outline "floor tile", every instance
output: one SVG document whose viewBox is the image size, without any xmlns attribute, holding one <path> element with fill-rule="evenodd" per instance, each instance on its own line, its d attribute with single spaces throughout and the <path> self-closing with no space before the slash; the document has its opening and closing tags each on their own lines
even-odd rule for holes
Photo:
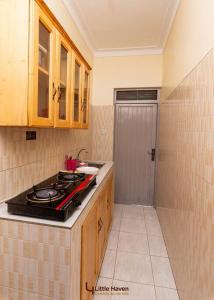
<svg viewBox="0 0 214 300">
<path fill-rule="evenodd" d="M 144 215 L 145 219 L 150 220 L 157 220 L 158 222 L 158 217 L 156 211 L 153 207 L 144 207 Z"/>
<path fill-rule="evenodd" d="M 150 257 L 146 255 L 142 255 L 133 253 L 118 251 L 117 256 L 116 262 L 114 279 L 115 279 L 139 283 L 153 284 L 153 278 Z"/>
<path fill-rule="evenodd" d="M 99 277 L 98 281 L 96 286 L 99 287 L 108 287 L 109 289 L 109 293 L 108 291 L 104 292 L 100 291 L 101 292 L 95 292 L 95 294 L 93 300 L 110 300 L 111 296 L 111 288 L 113 281 L 112 279 L 101 277 Z"/>
<path fill-rule="evenodd" d="M 118 247 L 118 251 L 125 251 L 137 253 L 142 254 L 149 255 L 149 251 L 147 235 L 144 231 L 144 233 L 137 234 L 139 233 L 134 233 L 120 232 L 119 237 Z"/>
<path fill-rule="evenodd" d="M 113 278 L 115 263 L 116 255 L 116 251 L 108 250 L 107 248 L 105 255 L 102 266 L 100 274 L 101 277 L 112 278 Z"/>
<path fill-rule="evenodd" d="M 122 218 L 121 222 L 120 231 L 126 232 L 141 233 L 145 233 L 146 231 L 145 223 L 143 219 L 142 220 L 137 218 Z"/>
<path fill-rule="evenodd" d="M 152 206 L 145 206 L 143 207 L 144 209 L 144 213 L 152 213 L 156 212 L 156 209 Z"/>
<path fill-rule="evenodd" d="M 115 204 L 114 207 L 114 216 L 116 216 L 121 217 L 123 213 L 123 211 L 124 205 L 119 204 Z"/>
<path fill-rule="evenodd" d="M 109 235 L 107 247 L 110 250 L 116 250 L 118 245 L 119 233 L 119 231 L 112 230 Z"/>
<path fill-rule="evenodd" d="M 116 230 L 119 231 L 120 230 L 121 218 L 117 216 L 115 216 L 113 217 L 112 226 L 112 230 Z"/>
<path fill-rule="evenodd" d="M 179 297 L 177 291 L 174 289 L 170 289 L 158 287 L 156 287 L 156 294 L 157 300 L 179 300 Z"/>
<path fill-rule="evenodd" d="M 160 225 L 158 220 L 153 219 L 149 219 L 149 220 L 145 218 L 146 227 L 148 235 L 152 235 L 161 236 L 162 238 L 162 233 Z"/>
<path fill-rule="evenodd" d="M 154 278 L 155 284 L 156 285 L 161 287 L 176 288 L 173 275 L 171 269 L 170 263 L 168 258 L 159 257 L 151 256 L 152 265 Z"/>
<path fill-rule="evenodd" d="M 125 207 L 124 205 L 123 213 L 123 217 L 126 218 L 142 218 L 143 220 L 144 216 L 144 213 L 143 206 L 131 205 L 126 205 Z"/>
<path fill-rule="evenodd" d="M 163 237 L 160 236 L 148 235 L 149 247 L 150 251 L 150 255 L 165 257 L 169 257 L 168 256 L 165 244 Z"/>
<path fill-rule="evenodd" d="M 125 300 L 123 299 L 130 300 L 156 300 L 155 295 L 155 290 L 153 285 L 147 285 L 134 283 L 115 280 L 113 282 L 113 286 L 116 287 L 127 287 L 129 288 L 128 295 L 126 295 L 126 296 L 115 291 L 111 298 L 111 300 Z"/>
</svg>

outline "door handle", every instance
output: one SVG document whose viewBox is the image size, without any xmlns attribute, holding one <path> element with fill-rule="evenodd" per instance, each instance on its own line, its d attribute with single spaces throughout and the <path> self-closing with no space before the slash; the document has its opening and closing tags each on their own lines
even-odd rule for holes
<svg viewBox="0 0 214 300">
<path fill-rule="evenodd" d="M 154 161 L 155 159 L 155 155 L 156 149 L 154 148 L 152 148 L 152 151 L 147 153 L 150 155 L 151 155 L 151 160 Z"/>
<path fill-rule="evenodd" d="M 62 95 L 62 93 L 59 85 L 58 90 L 58 102 L 60 102 Z"/>
<path fill-rule="evenodd" d="M 98 221 L 98 234 L 100 232 L 101 228 L 100 219 Z"/>
<path fill-rule="evenodd" d="M 81 109 L 82 113 L 84 110 L 84 103 L 82 102 Z"/>
<path fill-rule="evenodd" d="M 53 92 L 52 99 L 53 101 L 57 92 L 57 90 L 53 81 Z"/>
<path fill-rule="evenodd" d="M 101 226 L 101 230 L 103 226 L 103 222 L 101 218 L 100 217 Z"/>
</svg>

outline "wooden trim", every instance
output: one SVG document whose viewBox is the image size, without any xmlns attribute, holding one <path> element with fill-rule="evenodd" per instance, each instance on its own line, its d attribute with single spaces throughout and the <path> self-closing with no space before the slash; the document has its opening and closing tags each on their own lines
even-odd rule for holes
<svg viewBox="0 0 214 300">
<path fill-rule="evenodd" d="M 82 83 L 83 85 L 82 78 L 82 71 L 83 67 L 82 60 L 77 56 L 75 52 L 73 52 L 72 69 L 73 74 L 72 75 L 72 95 L 71 118 L 71 128 L 80 129 L 82 128 L 81 124 L 82 120 L 81 110 L 82 100 Z M 75 63 L 77 62 L 79 64 L 80 68 L 79 88 L 79 119 L 78 121 L 74 121 L 74 98 L 75 80 Z"/>
<path fill-rule="evenodd" d="M 55 29 L 50 19 L 46 15 L 34 1 L 32 1 L 31 9 L 30 40 L 29 66 L 29 95 L 28 108 L 29 126 L 53 127 L 54 123 L 54 102 L 52 99 L 52 84 L 54 81 L 54 68 L 53 63 L 55 55 Z M 50 33 L 50 54 L 49 77 L 49 114 L 48 118 L 39 117 L 37 112 L 38 108 L 38 71 L 39 69 L 38 58 L 39 32 L 39 24 L 40 20 Z"/>
<path fill-rule="evenodd" d="M 91 81 L 90 83 L 91 78 L 90 74 L 90 70 L 85 67 L 87 66 L 84 66 L 83 69 L 82 90 L 82 95 L 81 100 L 83 104 L 84 96 L 85 80 L 85 73 L 89 74 L 88 75 L 88 83 L 87 92 L 87 96 L 86 103 L 87 101 L 86 116 L 86 123 L 83 122 L 83 116 L 84 112 L 81 111 L 81 116 L 82 120 L 81 121 L 82 125 L 82 129 L 88 129 L 89 125 L 89 121 L 90 105 L 90 87 Z"/>
<path fill-rule="evenodd" d="M 67 39 L 70 44 L 72 48 L 76 53 L 82 60 L 90 71 L 92 69 L 84 57 L 78 49 L 74 42 L 72 41 L 70 37 L 64 29 L 57 19 L 48 7 L 44 0 L 35 0 L 36 2 L 40 7 L 48 16 L 52 21 L 57 29 L 65 39 Z"/>
<path fill-rule="evenodd" d="M 55 118 L 54 127 L 62 128 L 69 128 L 70 126 L 70 121 L 71 117 L 70 113 L 71 99 L 71 77 L 72 57 L 72 51 L 70 45 L 64 37 L 58 32 L 57 31 L 56 46 L 56 52 L 57 50 L 56 57 L 56 70 L 55 74 L 56 78 L 56 82 L 57 90 L 60 86 L 60 82 L 61 56 L 61 46 L 63 46 L 67 51 L 67 68 L 66 89 L 66 118 L 65 120 L 59 119 L 59 105 L 58 98 L 55 102 Z M 58 91 L 57 94 L 58 96 Z"/>
</svg>

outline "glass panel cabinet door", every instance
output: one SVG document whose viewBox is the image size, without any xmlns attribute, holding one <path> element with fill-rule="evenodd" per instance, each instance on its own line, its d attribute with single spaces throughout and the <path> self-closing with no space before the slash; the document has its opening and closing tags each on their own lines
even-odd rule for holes
<svg viewBox="0 0 214 300">
<path fill-rule="evenodd" d="M 48 118 L 49 114 L 49 78 L 50 78 L 49 74 L 50 68 L 49 69 L 50 63 L 50 33 L 43 23 L 39 20 L 39 54 L 38 75 L 38 109 L 37 107 L 38 113 L 38 117 L 47 118 Z"/>
<path fill-rule="evenodd" d="M 67 89 L 67 76 L 68 72 L 67 68 L 68 60 L 68 51 L 63 47 L 65 46 L 61 45 L 60 54 L 60 78 L 59 95 L 58 99 L 59 105 L 59 111 L 58 118 L 61 120 L 66 120 L 67 110 L 66 112 L 66 107 Z"/>
<path fill-rule="evenodd" d="M 69 127 L 69 112 L 71 99 L 70 94 L 71 78 L 70 80 L 71 66 L 71 51 L 68 44 L 66 42 L 58 33 L 58 40 L 59 42 L 57 43 L 58 47 L 57 52 L 58 50 L 58 84 L 56 110 L 55 126 L 60 127 Z"/>
<path fill-rule="evenodd" d="M 32 47 L 30 53 L 30 70 L 34 70 L 33 71 L 32 81 L 30 81 L 30 92 L 29 99 L 30 103 L 29 108 L 29 121 L 30 125 L 47 126 L 53 126 L 53 100 L 56 93 L 56 88 L 53 82 L 53 66 L 54 52 L 55 30 L 54 26 L 48 18 L 35 2 L 33 6 L 34 12 L 34 19 L 31 25 L 31 28 L 33 40 L 30 43 L 30 47 Z"/>
<path fill-rule="evenodd" d="M 88 123 L 89 105 L 89 83 L 90 85 L 89 78 L 89 73 L 86 69 L 84 72 L 83 95 L 81 111 L 82 109 L 82 127 L 86 128 L 87 126 L 88 128 Z"/>
<path fill-rule="evenodd" d="M 76 127 L 80 128 L 81 126 L 81 115 L 80 111 L 81 99 L 81 74 L 82 68 L 81 63 L 76 57 L 74 60 L 74 71 L 73 90 L 73 101 L 72 120 L 72 127 Z"/>
</svg>

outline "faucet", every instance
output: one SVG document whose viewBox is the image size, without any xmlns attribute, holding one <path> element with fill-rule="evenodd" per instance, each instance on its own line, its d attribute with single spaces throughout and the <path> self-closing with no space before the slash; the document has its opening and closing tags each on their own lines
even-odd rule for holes
<svg viewBox="0 0 214 300">
<path fill-rule="evenodd" d="M 84 148 L 80 149 L 80 150 L 77 155 L 76 158 L 76 160 L 79 160 L 79 157 L 82 151 L 86 151 L 87 154 L 89 152 Z"/>
</svg>

